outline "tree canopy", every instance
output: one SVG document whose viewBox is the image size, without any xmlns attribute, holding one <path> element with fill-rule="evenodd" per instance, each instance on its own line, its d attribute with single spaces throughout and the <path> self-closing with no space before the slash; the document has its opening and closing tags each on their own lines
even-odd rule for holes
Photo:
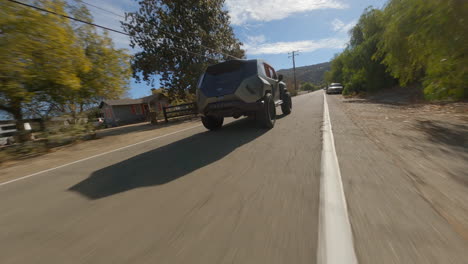
<svg viewBox="0 0 468 264">
<path fill-rule="evenodd" d="M 134 78 L 145 81 L 151 84 L 159 77 L 160 85 L 170 93 L 168 95 L 184 97 L 187 91 L 194 93 L 198 79 L 207 66 L 217 62 L 235 57 L 244 58 L 244 52 L 241 48 L 241 42 L 235 37 L 229 22 L 229 15 L 223 8 L 224 0 L 158 0 L 152 1 L 144 0 L 139 2 L 140 6 L 139 11 L 125 14 L 127 18 L 123 26 L 124 30 L 131 35 L 131 47 L 138 47 L 142 50 L 137 52 L 133 60 Z"/>
<path fill-rule="evenodd" d="M 0 7 L 0 30 L 1 34 L 0 43 L 0 79 L 0 109 L 12 113 L 15 119 L 21 118 L 21 111 L 22 103 L 32 100 L 33 96 L 47 95 L 51 98 L 57 98 L 66 90 L 78 90 L 80 86 L 79 71 L 88 71 L 91 65 L 87 60 L 83 50 L 78 48 L 77 39 L 67 19 L 60 17 L 43 13 L 8 2 L 1 2 Z M 64 13 L 64 3 L 57 1 L 43 1 L 42 6 L 60 13 Z"/>
<path fill-rule="evenodd" d="M 468 17 L 468 2 L 461 0 L 390 0 L 382 10 L 369 8 L 364 12 L 356 26 L 350 31 L 351 39 L 347 48 L 333 59 L 331 71 L 326 76 L 328 82 L 341 82 L 345 84 L 345 93 L 362 92 L 371 92 L 396 85 L 405 86 L 415 85 L 424 87 L 424 94 L 427 99 L 459 99 L 468 97 L 468 60 L 466 55 L 468 51 L 468 27 L 466 17 Z"/>
<path fill-rule="evenodd" d="M 25 113 L 38 113 L 42 111 L 48 111 L 54 106 L 61 111 L 75 113 L 83 110 L 85 105 L 95 102 L 98 98 L 116 98 L 128 88 L 128 83 L 131 76 L 130 58 L 124 50 L 115 49 L 110 38 L 105 33 L 100 36 L 92 26 L 71 23 L 67 18 L 47 13 L 6 1 L 1 1 L 0 6 L 0 71 L 0 110 L 11 113 L 18 122 L 18 129 L 22 129 L 21 121 Z M 64 0 L 30 1 L 39 7 L 61 14 L 75 15 L 84 20 L 92 21 L 92 17 L 84 5 L 79 0 L 69 7 Z M 31 109 L 36 111 L 27 111 Z"/>
</svg>

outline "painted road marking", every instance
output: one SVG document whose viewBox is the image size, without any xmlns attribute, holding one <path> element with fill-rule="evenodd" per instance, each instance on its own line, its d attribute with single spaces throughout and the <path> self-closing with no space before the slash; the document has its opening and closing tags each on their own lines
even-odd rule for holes
<svg viewBox="0 0 468 264">
<path fill-rule="evenodd" d="M 186 131 L 192 129 L 202 126 L 200 125 L 190 127 L 163 135 L 159 136 L 149 139 L 136 143 L 122 147 L 109 151 L 95 155 L 82 159 L 75 161 L 62 165 L 52 168 L 41 171 L 31 174 L 18 178 L 8 181 L 0 183 L 0 186 L 7 185 L 7 184 L 22 180 L 42 174 L 48 172 L 68 166 L 74 164 L 102 156 L 115 152 L 135 146 L 149 142 L 155 140 L 165 137 L 169 136 Z"/>
<path fill-rule="evenodd" d="M 317 258 L 317 263 L 322 264 L 357 264 L 357 258 L 354 250 L 353 239 L 346 203 L 341 176 L 338 160 L 336 153 L 326 94 L 324 93 L 323 134 L 322 143 L 320 193 L 319 232 Z"/>
</svg>

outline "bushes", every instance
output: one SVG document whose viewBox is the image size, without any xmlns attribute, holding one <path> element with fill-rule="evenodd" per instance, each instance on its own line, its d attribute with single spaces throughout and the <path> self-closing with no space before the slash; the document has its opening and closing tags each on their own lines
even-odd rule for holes
<svg viewBox="0 0 468 264">
<path fill-rule="evenodd" d="M 94 139 L 96 135 L 92 124 L 87 123 L 85 124 L 79 124 L 64 126 L 56 126 L 43 132 L 34 135 L 36 139 L 33 141 L 27 141 L 23 143 L 19 143 L 4 147 L 0 149 L 0 162 L 32 156 L 44 153 L 48 151 L 52 148 L 62 146 L 73 143 L 80 140 L 85 140 Z"/>
<path fill-rule="evenodd" d="M 86 123 L 84 124 L 76 124 L 65 126 L 56 127 L 51 129 L 47 130 L 39 136 L 46 142 L 48 148 L 60 146 L 72 143 L 78 140 L 84 140 L 91 139 L 95 137 L 95 129 L 91 123 Z"/>
<path fill-rule="evenodd" d="M 301 84 L 300 90 L 305 91 L 315 91 L 320 89 L 320 87 L 314 84 L 308 82 L 304 82 L 306 83 Z"/>
<path fill-rule="evenodd" d="M 297 96 L 298 93 L 297 90 L 296 90 L 292 87 L 287 87 L 288 90 L 292 97 L 295 96 Z"/>
</svg>

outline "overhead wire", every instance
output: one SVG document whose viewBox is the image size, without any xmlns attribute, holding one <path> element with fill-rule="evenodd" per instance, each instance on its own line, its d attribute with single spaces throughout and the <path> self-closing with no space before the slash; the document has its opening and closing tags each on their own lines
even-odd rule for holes
<svg viewBox="0 0 468 264">
<path fill-rule="evenodd" d="M 62 17 L 82 23 L 90 25 L 99 28 L 113 32 L 128 36 L 131 36 L 128 33 L 117 30 L 90 22 L 79 19 L 63 14 L 62 14 L 49 10 L 33 5 L 14 0 L 7 0 L 10 2 L 27 7 L 51 14 Z M 177 50 L 186 52 L 194 55 L 201 56 L 211 59 L 213 59 L 213 58 L 203 54 L 190 51 L 186 49 L 175 47 L 173 45 L 172 49 L 176 49 Z M 227 55 L 223 53 L 207 47 L 200 45 L 201 46 L 221 54 L 234 58 L 238 59 L 240 59 L 231 55 Z M 175 38 L 177 36 L 171 35 Z M 178 37 L 178 38 L 183 39 L 183 38 Z M 87 4 L 90 5 L 91 7 L 91 4 Z M 110 12 L 112 11 L 107 11 Z"/>
<path fill-rule="evenodd" d="M 114 12 L 95 5 L 93 4 L 87 3 L 89 2 L 83 1 L 82 0 L 80 1 L 84 4 L 95 8 L 116 16 L 118 16 L 122 18 L 124 18 L 126 17 L 122 15 Z"/>
<path fill-rule="evenodd" d="M 69 19 L 86 24 L 90 25 L 107 30 L 121 34 L 128 35 L 127 33 L 117 30 L 103 26 L 90 22 L 89 22 L 79 19 L 66 15 L 57 13 L 53 11 L 52 11 L 36 6 L 21 2 L 14 0 L 9 0 L 7 1 L 12 2 L 20 5 L 38 10 L 44 12 L 52 14 Z"/>
<path fill-rule="evenodd" d="M 122 18 L 125 18 L 125 16 L 121 15 L 98 6 L 88 3 L 85 1 L 80 1 L 84 4 L 95 8 Z M 206 46 L 204 45 L 195 43 L 195 44 L 207 49 L 235 59 L 241 59 L 239 58 L 234 56 L 217 50 Z M 172 33 L 162 30 L 157 30 L 167 35 L 169 35 L 175 38 L 185 41 L 189 43 L 193 43 L 193 41 L 191 41 L 182 37 L 180 37 Z"/>
</svg>

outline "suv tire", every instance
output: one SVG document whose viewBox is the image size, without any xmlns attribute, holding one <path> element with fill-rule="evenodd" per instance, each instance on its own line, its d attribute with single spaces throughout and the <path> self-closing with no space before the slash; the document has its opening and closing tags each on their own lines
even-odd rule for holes
<svg viewBox="0 0 468 264">
<path fill-rule="evenodd" d="M 292 101 L 291 96 L 289 92 L 285 92 L 283 98 L 283 103 L 281 105 L 282 113 L 285 115 L 289 115 L 291 113 L 292 107 Z"/>
<path fill-rule="evenodd" d="M 202 122 L 205 128 L 209 129 L 210 130 L 216 130 L 221 128 L 223 124 L 224 118 L 225 117 L 209 116 L 202 116 Z"/>
<path fill-rule="evenodd" d="M 258 119 L 259 122 L 262 127 L 270 129 L 273 128 L 276 120 L 276 109 L 274 101 L 271 94 L 269 94 L 269 93 L 265 95 L 264 100 L 264 104 L 263 109 L 262 109 L 257 113 Z"/>
</svg>

